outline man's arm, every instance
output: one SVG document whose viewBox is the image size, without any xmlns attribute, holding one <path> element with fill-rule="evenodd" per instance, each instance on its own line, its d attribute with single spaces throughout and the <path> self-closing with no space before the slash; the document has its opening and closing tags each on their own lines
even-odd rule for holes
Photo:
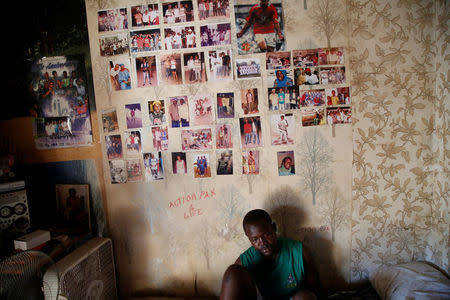
<svg viewBox="0 0 450 300">
<path fill-rule="evenodd" d="M 250 10 L 249 13 L 249 15 L 244 26 L 241 30 L 241 31 L 237 33 L 237 37 L 239 38 L 243 36 L 243 35 L 253 23 L 254 22 L 254 18 L 252 16 L 252 10 Z"/>
<path fill-rule="evenodd" d="M 238 265 L 242 265 L 242 263 L 240 259 L 240 257 L 238 257 L 234 264 Z"/>
</svg>

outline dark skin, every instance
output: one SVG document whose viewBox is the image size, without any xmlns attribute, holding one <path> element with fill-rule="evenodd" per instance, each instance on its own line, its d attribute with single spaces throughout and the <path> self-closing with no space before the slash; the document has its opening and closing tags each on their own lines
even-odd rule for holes
<svg viewBox="0 0 450 300">
<path fill-rule="evenodd" d="M 248 271 L 242 265 L 239 257 L 232 266 L 228 268 L 224 275 L 222 286 L 220 300 L 235 299 L 256 299 L 256 294 L 255 285 Z M 258 220 L 244 225 L 245 233 L 254 248 L 263 255 L 268 262 L 275 262 L 279 254 L 279 248 L 277 243 L 276 228 L 276 223 L 269 223 L 265 220 Z M 312 291 L 318 291 L 319 284 L 316 270 L 314 266 L 313 261 L 308 249 L 303 244 L 303 260 L 305 272 L 305 280 L 301 289 L 291 296 L 293 300 L 306 299 L 316 299 L 315 295 Z M 269 298 L 263 298 L 266 300 Z"/>
</svg>

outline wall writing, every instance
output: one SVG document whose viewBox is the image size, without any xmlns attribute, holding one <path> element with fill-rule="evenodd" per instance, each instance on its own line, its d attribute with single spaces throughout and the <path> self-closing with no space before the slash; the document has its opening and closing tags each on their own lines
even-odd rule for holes
<svg viewBox="0 0 450 300">
<path fill-rule="evenodd" d="M 176 208 L 181 208 L 185 210 L 183 214 L 184 219 L 189 219 L 193 217 L 199 216 L 204 214 L 204 208 L 199 207 L 200 203 L 196 202 L 201 201 L 211 200 L 215 199 L 216 193 L 214 188 L 209 190 L 189 193 L 185 195 L 179 197 L 174 201 L 169 201 L 169 209 Z"/>
</svg>

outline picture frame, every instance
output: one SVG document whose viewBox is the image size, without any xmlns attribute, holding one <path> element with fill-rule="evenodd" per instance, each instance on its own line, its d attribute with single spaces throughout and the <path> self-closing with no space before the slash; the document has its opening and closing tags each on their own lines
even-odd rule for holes
<svg viewBox="0 0 450 300">
<path fill-rule="evenodd" d="M 92 228 L 91 229 L 89 190 L 89 184 L 55 184 L 56 208 L 56 215 L 59 223 L 64 225 L 68 232 L 84 233 L 91 232 Z"/>
</svg>

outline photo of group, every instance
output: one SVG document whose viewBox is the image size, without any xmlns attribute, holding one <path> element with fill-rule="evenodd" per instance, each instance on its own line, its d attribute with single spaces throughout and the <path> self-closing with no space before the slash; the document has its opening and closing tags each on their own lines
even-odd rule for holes
<svg viewBox="0 0 450 300">
<path fill-rule="evenodd" d="M 117 8 L 119 9 L 102 10 L 98 12 L 98 30 L 101 34 L 101 32 L 107 32 L 119 30 L 123 30 L 128 29 L 127 8 Z"/>
<path fill-rule="evenodd" d="M 117 117 L 117 113 L 115 108 L 110 108 L 112 109 L 107 109 L 102 111 L 102 116 L 103 132 L 106 133 L 111 133 L 119 130 L 118 122 Z"/>
<path fill-rule="evenodd" d="M 271 116 L 271 141 L 272 145 L 294 144 L 295 130 L 295 118 L 293 114 L 275 114 Z"/>
<path fill-rule="evenodd" d="M 131 154 L 131 155 L 140 153 L 142 148 L 141 139 L 141 132 L 138 130 L 134 130 L 130 131 L 126 131 L 124 132 L 124 136 L 126 143 L 126 148 L 127 154 Z"/>
<path fill-rule="evenodd" d="M 268 71 L 267 79 L 267 83 L 269 87 L 276 87 L 274 88 L 280 87 L 284 87 L 293 86 L 294 84 L 293 78 L 291 70 L 286 70 L 282 70 Z"/>
<path fill-rule="evenodd" d="M 217 164 L 217 175 L 232 175 L 233 173 L 233 161 L 232 150 L 218 150 L 217 152 L 216 150 Z"/>
<path fill-rule="evenodd" d="M 292 53 L 293 59 L 293 63 L 295 67 L 308 67 L 317 66 L 318 64 L 318 50 L 316 49 L 308 49 L 306 50 L 293 50 Z"/>
<path fill-rule="evenodd" d="M 261 66 L 259 58 L 244 58 L 242 59 L 236 59 L 236 68 L 237 78 L 239 79 L 252 78 L 261 77 Z"/>
<path fill-rule="evenodd" d="M 71 125 L 70 118 L 66 116 L 61 116 L 63 117 L 54 117 L 44 118 L 45 128 L 45 135 L 51 139 L 49 140 L 53 140 L 64 141 L 65 139 L 69 139 L 72 135 L 72 131 L 70 127 Z"/>
<path fill-rule="evenodd" d="M 142 115 L 141 106 L 138 102 L 134 104 L 126 104 L 125 107 L 125 111 L 127 126 L 128 129 L 141 128 L 142 126 Z"/>
<path fill-rule="evenodd" d="M 115 159 L 122 158 L 123 156 L 121 137 L 118 133 L 118 135 L 115 135 L 105 136 L 105 140 L 107 156 L 108 159 Z"/>
<path fill-rule="evenodd" d="M 259 158 L 259 151 L 257 150 L 243 150 L 242 153 L 242 171 L 244 175 L 255 175 L 259 174 L 260 169 Z"/>
<path fill-rule="evenodd" d="M 351 116 L 351 107 L 335 107 L 331 108 L 327 108 L 327 123 L 330 124 L 337 124 L 352 123 Z"/>
<path fill-rule="evenodd" d="M 318 50 L 319 62 L 320 65 L 337 65 L 335 64 L 343 65 L 344 63 L 344 52 L 343 48 L 319 48 Z"/>
<path fill-rule="evenodd" d="M 280 151 L 282 152 L 277 152 L 278 170 L 278 175 L 281 176 L 286 176 L 295 175 L 295 167 L 294 152 L 292 151 Z"/>
<path fill-rule="evenodd" d="M 270 52 L 266 53 L 266 69 L 268 70 L 283 69 L 288 69 L 291 67 L 290 54 L 292 54 L 288 51 L 289 52 Z"/>
<path fill-rule="evenodd" d="M 302 109 L 302 126 L 311 126 L 324 125 L 326 124 L 325 115 L 325 109 L 320 107 L 307 107 Z"/>
<path fill-rule="evenodd" d="M 125 162 L 122 160 L 110 160 L 109 163 L 110 170 L 111 182 L 112 184 L 125 183 L 127 182 L 127 178 L 125 166 Z"/>
<path fill-rule="evenodd" d="M 165 40 L 164 38 L 165 45 L 165 49 L 168 50 L 192 48 L 196 47 L 196 35 L 194 26 L 180 26 L 178 27 L 164 28 Z"/>
<path fill-rule="evenodd" d="M 218 118 L 234 118 L 234 93 L 230 92 L 231 93 L 217 93 L 217 114 Z"/>
<path fill-rule="evenodd" d="M 194 20 L 193 13 L 193 6 L 192 1 L 175 1 L 173 2 L 163 3 L 163 8 L 164 24 L 172 24 L 179 23 L 190 22 Z"/>
<path fill-rule="evenodd" d="M 262 135 L 260 117 L 247 117 L 238 119 L 240 123 L 241 143 L 241 148 L 249 148 L 262 146 Z"/>
<path fill-rule="evenodd" d="M 152 138 L 153 144 L 153 148 L 157 151 L 164 151 L 168 150 L 169 144 L 169 140 L 167 127 L 155 126 L 156 127 L 151 127 Z"/>
<path fill-rule="evenodd" d="M 189 111 L 188 100 L 187 96 L 180 96 L 176 97 L 173 97 L 169 98 L 169 112 L 171 123 L 171 127 L 174 128 L 183 127 L 187 127 L 190 125 L 189 120 Z"/>
<path fill-rule="evenodd" d="M 232 137 L 232 128 L 231 124 L 217 124 L 216 127 L 216 148 L 219 149 L 233 148 Z"/>
<path fill-rule="evenodd" d="M 318 106 L 325 105 L 325 91 L 322 89 L 318 90 L 302 90 L 300 93 L 300 104 L 302 107 L 309 106 Z"/>
<path fill-rule="evenodd" d="M 213 124 L 214 119 L 213 102 L 211 95 L 195 95 L 190 98 L 189 103 L 189 109 L 191 113 L 191 123 L 193 126 L 202 125 L 209 125 Z"/>
<path fill-rule="evenodd" d="M 158 85 L 157 70 L 156 56 L 148 56 L 144 57 L 136 57 L 135 61 L 136 67 L 136 74 L 137 84 L 138 88 L 147 87 L 152 87 Z"/>
<path fill-rule="evenodd" d="M 318 68 L 312 67 L 307 67 L 303 68 L 295 68 L 294 71 L 295 81 L 296 85 L 312 85 L 319 84 L 319 73 Z"/>
<path fill-rule="evenodd" d="M 232 63 L 231 56 L 231 50 L 215 50 L 208 52 L 209 66 L 209 80 L 216 81 L 229 80 L 233 80 L 233 74 L 231 64 Z"/>
<path fill-rule="evenodd" d="M 345 83 L 345 67 L 321 67 L 320 70 L 320 78 L 321 84 L 340 84 Z"/>
<path fill-rule="evenodd" d="M 131 53 L 136 53 L 150 51 L 157 51 L 161 50 L 161 34 L 160 29 L 145 29 L 147 30 L 131 31 L 130 34 Z"/>
<path fill-rule="evenodd" d="M 339 88 L 331 88 L 325 89 L 325 93 L 327 101 L 327 105 L 331 106 L 331 105 L 335 106 L 336 105 L 349 105 L 351 104 L 350 95 L 350 91 L 349 87 L 341 87 Z"/>
<path fill-rule="evenodd" d="M 237 30 L 237 45 L 239 54 L 258 53 L 265 52 L 284 51 L 285 47 L 284 28 L 284 22 L 282 12 L 281 0 L 273 0 L 269 2 L 268 0 L 259 0 L 258 3 L 249 0 L 247 4 L 243 4 L 248 1 L 240 1 L 234 5 L 236 30 Z"/>
<path fill-rule="evenodd" d="M 252 89 L 245 89 L 241 90 L 241 106 L 244 113 L 245 114 L 251 114 L 258 113 L 259 111 L 258 104 L 258 91 L 257 87 Z"/>
<path fill-rule="evenodd" d="M 216 46 L 231 45 L 231 23 L 220 23 L 218 24 L 209 24 L 200 26 L 200 31 L 201 45 L 202 47 L 209 46 Z"/>
<path fill-rule="evenodd" d="M 210 128 L 202 128 L 204 129 L 186 130 L 182 130 L 181 134 L 181 138 L 182 150 L 186 151 L 187 150 L 207 150 L 212 149 L 212 133 Z"/>
<path fill-rule="evenodd" d="M 161 80 L 163 84 L 171 85 L 176 84 L 182 84 L 181 65 L 181 55 L 174 53 L 175 54 L 162 55 L 160 56 L 161 74 Z"/>
<path fill-rule="evenodd" d="M 130 67 L 130 63 L 129 59 L 119 59 L 115 60 L 109 60 L 109 71 L 111 86 L 113 90 L 117 91 L 122 90 L 126 90 L 131 89 L 132 80 L 131 79 Z"/>
<path fill-rule="evenodd" d="M 209 155 L 208 153 L 201 153 L 197 154 L 197 153 L 193 155 L 194 174 L 194 178 L 198 178 L 211 177 L 211 169 Z"/>
<path fill-rule="evenodd" d="M 117 35 L 101 37 L 99 40 L 100 54 L 102 56 L 127 55 L 129 51 L 128 36 L 126 33 L 122 33 Z"/>
<path fill-rule="evenodd" d="M 147 182 L 156 180 L 160 180 L 164 179 L 163 159 L 162 158 L 161 152 L 151 152 L 143 154 L 144 168 L 145 179 Z"/>
<path fill-rule="evenodd" d="M 269 110 L 289 110 L 298 109 L 299 107 L 298 86 L 287 86 L 289 87 L 273 88 L 268 88 L 268 92 Z"/>
<path fill-rule="evenodd" d="M 165 111 L 164 100 L 155 100 L 153 101 L 148 101 L 148 105 L 149 117 L 151 125 L 161 125 L 166 123 Z"/>
<path fill-rule="evenodd" d="M 186 153 L 184 152 L 172 152 L 172 162 L 173 174 L 186 174 L 187 172 Z"/>
<path fill-rule="evenodd" d="M 205 20 L 211 20 L 223 18 L 228 18 L 230 15 L 229 0 L 198 0 L 198 12 L 200 21 Z"/>
<path fill-rule="evenodd" d="M 159 11 L 158 4 L 143 4 L 145 5 L 141 5 L 133 6 L 131 7 L 132 25 L 132 27 L 139 27 L 155 25 L 159 25 Z"/>
<path fill-rule="evenodd" d="M 184 78 L 185 84 L 200 83 L 207 81 L 206 74 L 206 67 L 205 60 L 203 52 L 195 52 L 191 53 L 184 53 L 184 62 L 183 66 Z"/>
<path fill-rule="evenodd" d="M 143 178 L 141 162 L 139 158 L 131 158 L 125 160 L 126 165 L 128 182 L 135 182 L 142 181 Z"/>
</svg>

